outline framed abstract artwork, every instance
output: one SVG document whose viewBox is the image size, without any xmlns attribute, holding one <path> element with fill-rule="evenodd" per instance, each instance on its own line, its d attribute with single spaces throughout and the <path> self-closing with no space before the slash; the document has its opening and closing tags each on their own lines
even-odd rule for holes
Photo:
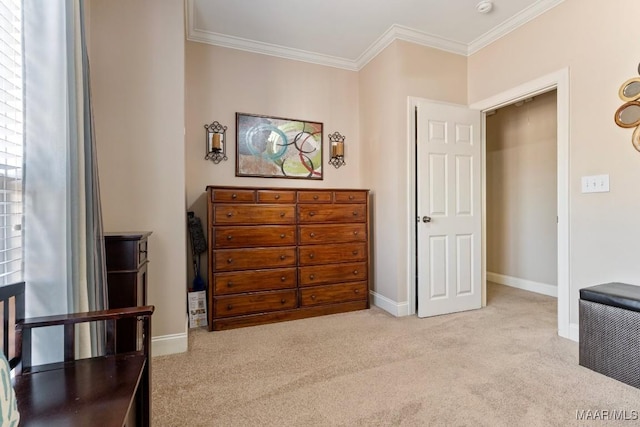
<svg viewBox="0 0 640 427">
<path fill-rule="evenodd" d="M 322 157 L 323 123 L 307 121 L 241 113 L 236 113 L 236 176 L 280 178 L 293 178 L 323 180 Z"/>
</svg>

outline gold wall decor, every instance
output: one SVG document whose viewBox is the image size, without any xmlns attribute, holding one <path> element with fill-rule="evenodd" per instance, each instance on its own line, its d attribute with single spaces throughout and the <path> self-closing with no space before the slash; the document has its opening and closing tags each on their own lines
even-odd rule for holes
<svg viewBox="0 0 640 427">
<path fill-rule="evenodd" d="M 626 102 L 616 110 L 614 120 L 617 125 L 624 128 L 635 128 L 632 137 L 632 144 L 637 151 L 640 151 L 640 77 L 632 77 L 623 83 L 620 88 L 618 93 L 621 100 Z M 637 70 L 640 75 L 640 63 Z"/>
</svg>

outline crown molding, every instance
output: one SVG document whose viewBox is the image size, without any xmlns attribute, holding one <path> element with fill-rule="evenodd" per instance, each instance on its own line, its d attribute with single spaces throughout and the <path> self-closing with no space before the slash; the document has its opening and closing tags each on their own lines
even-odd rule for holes
<svg viewBox="0 0 640 427">
<path fill-rule="evenodd" d="M 390 44 L 396 40 L 401 40 L 461 55 L 467 55 L 467 45 L 463 43 L 451 40 L 395 24 L 394 24 L 380 37 L 364 51 L 356 61 L 358 69 L 362 68 Z"/>
<path fill-rule="evenodd" d="M 227 35 L 190 28 L 188 33 L 187 40 L 205 43 L 218 46 L 236 49 L 288 59 L 328 66 L 354 71 L 358 71 L 355 62 L 343 58 L 297 49 Z"/>
<path fill-rule="evenodd" d="M 469 56 L 563 2 L 565 0 L 543 0 L 525 9 L 516 15 L 476 39 L 469 44 L 458 42 L 395 24 L 393 25 L 363 52 L 358 58 L 354 60 L 297 49 L 203 30 L 195 28 L 194 5 L 194 0 L 188 0 L 186 4 L 187 34 L 187 40 L 198 42 L 293 60 L 311 63 L 354 71 L 358 71 L 374 58 L 395 40 L 401 40 L 465 56 Z"/>
<path fill-rule="evenodd" d="M 508 20 L 490 30 L 481 36 L 471 42 L 468 46 L 467 57 L 475 53 L 516 29 L 532 20 L 563 2 L 565 0 L 541 0 L 518 13 Z"/>
</svg>

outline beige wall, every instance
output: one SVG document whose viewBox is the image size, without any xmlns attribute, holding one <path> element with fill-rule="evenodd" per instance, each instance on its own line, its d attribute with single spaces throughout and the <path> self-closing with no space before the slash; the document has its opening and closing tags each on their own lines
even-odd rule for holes
<svg viewBox="0 0 640 427">
<path fill-rule="evenodd" d="M 576 325 L 578 318 L 578 290 L 583 287 L 610 281 L 619 281 L 640 284 L 640 273 L 637 260 L 640 238 L 638 215 L 640 208 L 637 185 L 640 180 L 640 154 L 631 147 L 631 131 L 619 128 L 613 123 L 613 113 L 623 103 L 617 96 L 619 85 L 636 74 L 640 53 L 638 46 L 640 31 L 636 18 L 640 12 L 640 4 L 634 0 L 616 0 L 605 5 L 594 0 L 566 0 L 558 6 L 478 52 L 469 58 L 469 102 L 473 103 L 562 68 L 570 67 L 570 105 L 569 118 L 570 140 L 570 213 L 570 322 Z M 606 193 L 581 194 L 581 175 L 610 174 L 611 191 Z"/>
<path fill-rule="evenodd" d="M 557 125 L 556 90 L 535 97 L 532 101 L 502 108 L 486 118 L 486 195 L 487 213 L 486 217 L 487 271 L 515 278 L 557 286 L 557 140 L 556 133 Z"/>
<path fill-rule="evenodd" d="M 640 155 L 630 145 L 631 131 L 615 127 L 611 115 L 622 102 L 616 97 L 619 84 L 636 73 L 640 28 L 635 21 L 639 6 L 635 0 L 618 0 L 603 7 L 594 0 L 568 0 L 468 58 L 400 41 L 395 41 L 358 73 L 190 42 L 184 43 L 182 1 L 156 2 L 149 0 L 91 0 L 91 47 L 95 111 L 106 230 L 153 229 L 151 242 L 150 301 L 158 306 L 154 336 L 184 332 L 185 237 L 184 206 L 204 217 L 204 189 L 207 184 L 370 188 L 374 194 L 373 211 L 375 264 L 374 291 L 398 304 L 406 303 L 407 217 L 407 170 L 410 166 L 407 145 L 407 96 L 464 104 L 474 103 L 563 67 L 570 67 L 570 141 L 571 322 L 577 322 L 577 292 L 580 287 L 611 280 L 640 283 L 640 274 L 635 264 L 640 230 L 636 225 L 640 204 L 635 185 L 640 179 Z M 203 124 L 216 120 L 228 126 L 229 141 L 235 141 L 235 111 L 323 121 L 326 132 L 338 131 L 347 136 L 347 166 L 337 170 L 325 164 L 325 181 L 235 178 L 235 154 L 219 166 L 203 160 Z M 611 193 L 580 194 L 580 175 L 611 174 Z M 183 127 L 187 134 L 184 148 Z"/>
<path fill-rule="evenodd" d="M 153 322 L 153 336 L 161 336 L 185 333 L 186 303 L 185 210 L 184 115 L 184 6 L 181 0 L 156 2 L 152 0 L 92 0 L 90 9 L 91 35 L 90 55 L 93 99 L 105 231 L 153 230 L 149 243 L 149 289 L 148 302 L 156 306 Z"/>
<path fill-rule="evenodd" d="M 373 149 L 364 151 L 362 173 L 364 185 L 372 190 L 374 195 L 372 216 L 374 229 L 373 237 L 375 274 L 371 284 L 374 292 L 398 305 L 407 305 L 406 269 L 409 241 L 412 237 L 407 234 L 408 203 L 407 196 L 407 168 L 412 168 L 408 154 L 408 115 L 408 96 L 420 97 L 466 105 L 466 57 L 401 41 L 394 41 L 360 71 L 360 121 L 362 142 Z"/>
<path fill-rule="evenodd" d="M 360 161 L 363 144 L 359 134 L 358 76 L 356 72 L 193 42 L 186 42 L 186 163 L 187 207 L 192 210 L 206 223 L 206 206 L 205 189 L 207 185 L 331 188 L 362 188 Z M 323 180 L 235 177 L 236 126 L 235 112 L 266 115 L 322 122 L 324 135 Z M 210 161 L 204 160 L 204 124 L 209 124 L 215 120 L 228 127 L 227 138 L 230 143 L 227 153 L 229 160 L 216 165 Z M 345 136 L 345 160 L 347 165 L 337 169 L 328 164 L 328 140 L 327 135 L 336 131 Z M 204 255 L 201 264 L 206 267 Z M 202 272 L 206 278 L 206 268 Z"/>
</svg>

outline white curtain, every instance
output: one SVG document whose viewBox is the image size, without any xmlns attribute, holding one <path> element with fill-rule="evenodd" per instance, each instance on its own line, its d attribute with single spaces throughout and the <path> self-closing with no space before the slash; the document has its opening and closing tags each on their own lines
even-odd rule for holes
<svg viewBox="0 0 640 427">
<path fill-rule="evenodd" d="M 27 317 L 87 311 L 106 308 L 106 276 L 104 264 L 104 246 L 90 100 L 88 65 L 84 33 L 82 0 L 23 0 L 23 15 L 25 114 L 24 225 L 24 275 L 26 283 Z M 34 336 L 34 364 L 60 360 L 63 354 L 61 345 L 62 331 L 53 329 Z M 94 327 L 93 331 L 85 330 L 80 334 L 78 355 L 84 357 L 101 353 L 102 332 Z"/>
</svg>

